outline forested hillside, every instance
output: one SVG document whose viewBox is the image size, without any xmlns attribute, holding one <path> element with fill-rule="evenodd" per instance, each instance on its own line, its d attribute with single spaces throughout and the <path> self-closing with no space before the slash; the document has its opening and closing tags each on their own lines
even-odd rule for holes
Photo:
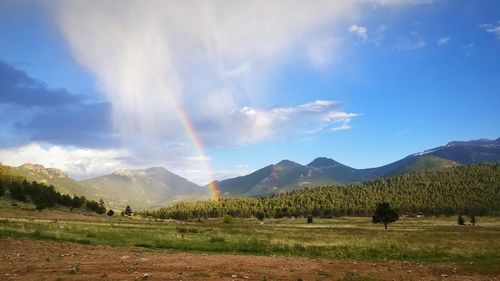
<svg viewBox="0 0 500 281">
<path fill-rule="evenodd" d="M 30 202 L 34 204 L 37 210 L 41 210 L 48 207 L 52 207 L 59 205 L 75 208 L 79 208 L 84 207 L 90 211 L 100 214 L 104 214 L 106 210 L 105 204 L 103 200 L 97 202 L 93 200 L 88 200 L 83 196 L 71 196 L 67 194 L 62 194 L 57 191 L 53 185 L 48 185 L 34 181 L 32 182 L 28 182 L 25 177 L 19 174 L 16 169 L 12 169 L 11 167 L 0 165 L 0 196 L 9 195 L 11 199 L 23 202 Z"/>
<path fill-rule="evenodd" d="M 188 219 L 204 217 L 217 217 L 227 214 L 238 217 L 264 216 L 268 218 L 295 217 L 310 215 L 321 217 L 328 217 L 350 215 L 371 215 L 374 207 L 378 202 L 384 201 L 388 202 L 403 214 L 422 212 L 427 215 L 450 215 L 455 214 L 496 215 L 500 214 L 500 164 L 476 164 L 478 165 L 459 166 L 415 174 L 406 174 L 388 178 L 384 178 L 359 184 L 325 186 L 295 190 L 286 193 L 258 198 L 235 198 L 223 199 L 219 202 L 205 201 L 180 203 L 154 211 L 148 211 L 143 214 L 161 218 Z"/>
</svg>

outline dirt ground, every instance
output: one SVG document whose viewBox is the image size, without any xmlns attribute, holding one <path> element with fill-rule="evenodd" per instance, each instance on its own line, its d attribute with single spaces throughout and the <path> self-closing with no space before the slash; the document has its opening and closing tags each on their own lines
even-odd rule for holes
<svg viewBox="0 0 500 281">
<path fill-rule="evenodd" d="M 350 271 L 366 276 L 368 275 L 383 280 L 500 280 L 500 276 L 492 276 L 462 273 L 451 264 L 428 265 L 411 262 L 378 262 L 334 261 L 323 259 L 312 259 L 308 258 L 251 256 L 222 254 L 188 253 L 146 249 L 135 247 L 119 247 L 97 246 L 9 238 L 1 238 L 0 243 L 0 280 L 171 280 L 335 280 Z"/>
</svg>

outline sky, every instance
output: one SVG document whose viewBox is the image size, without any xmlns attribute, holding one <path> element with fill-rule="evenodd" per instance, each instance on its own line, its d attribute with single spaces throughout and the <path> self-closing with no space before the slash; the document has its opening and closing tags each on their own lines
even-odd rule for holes
<svg viewBox="0 0 500 281">
<path fill-rule="evenodd" d="M 309 1 L 290 0 L 260 1 L 113 1 L 75 0 L 24 1 L 2 0 L 0 4 L 0 163 L 18 165 L 29 162 L 62 169 L 79 180 L 120 170 L 161 166 L 199 184 L 246 174 L 285 158 L 305 165 L 317 157 L 328 157 L 351 167 L 364 168 L 386 165 L 410 154 L 446 144 L 450 141 L 500 138 L 500 1 L 407 0 Z"/>
</svg>

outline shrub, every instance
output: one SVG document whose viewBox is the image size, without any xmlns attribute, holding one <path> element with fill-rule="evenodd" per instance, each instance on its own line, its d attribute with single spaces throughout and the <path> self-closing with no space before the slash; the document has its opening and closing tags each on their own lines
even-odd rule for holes
<svg viewBox="0 0 500 281">
<path fill-rule="evenodd" d="M 310 224 L 308 223 L 313 223 L 313 218 L 310 214 L 307 218 L 307 223 Z"/>
<path fill-rule="evenodd" d="M 457 223 L 460 225 L 464 225 L 465 224 L 465 220 L 460 214 L 457 219 Z"/>
<path fill-rule="evenodd" d="M 231 224 L 234 223 L 233 217 L 227 214 L 225 215 L 224 215 L 223 219 L 223 223 L 227 224 Z"/>
<path fill-rule="evenodd" d="M 256 213 L 256 217 L 259 221 L 263 221 L 265 218 L 265 213 L 261 211 L 260 211 Z"/>
<path fill-rule="evenodd" d="M 127 216 L 131 216 L 133 212 L 130 206 L 128 204 L 123 212 L 123 214 Z"/>
</svg>

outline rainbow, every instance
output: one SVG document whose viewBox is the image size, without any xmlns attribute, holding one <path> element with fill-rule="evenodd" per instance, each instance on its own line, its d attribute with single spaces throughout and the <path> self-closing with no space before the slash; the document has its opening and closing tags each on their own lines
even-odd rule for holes
<svg viewBox="0 0 500 281">
<path fill-rule="evenodd" d="M 218 202 L 220 201 L 220 192 L 217 183 L 214 178 L 212 174 L 210 166 L 206 157 L 202 142 L 191 123 L 187 115 L 177 103 L 176 103 L 174 107 L 177 114 L 180 120 L 182 125 L 198 153 L 204 159 L 203 161 L 207 175 L 208 186 L 211 196 L 212 200 Z"/>
<path fill-rule="evenodd" d="M 166 96 L 174 109 L 176 114 L 180 120 L 181 124 L 184 128 L 187 134 L 195 148 L 198 154 L 202 157 L 202 161 L 206 172 L 206 179 L 208 183 L 208 186 L 212 200 L 218 202 L 220 201 L 220 192 L 217 183 L 214 178 L 205 151 L 203 147 L 203 143 L 200 138 L 192 124 L 188 116 L 176 99 L 171 96 L 167 94 Z M 169 89 L 161 77 L 156 77 L 163 87 Z"/>
</svg>

